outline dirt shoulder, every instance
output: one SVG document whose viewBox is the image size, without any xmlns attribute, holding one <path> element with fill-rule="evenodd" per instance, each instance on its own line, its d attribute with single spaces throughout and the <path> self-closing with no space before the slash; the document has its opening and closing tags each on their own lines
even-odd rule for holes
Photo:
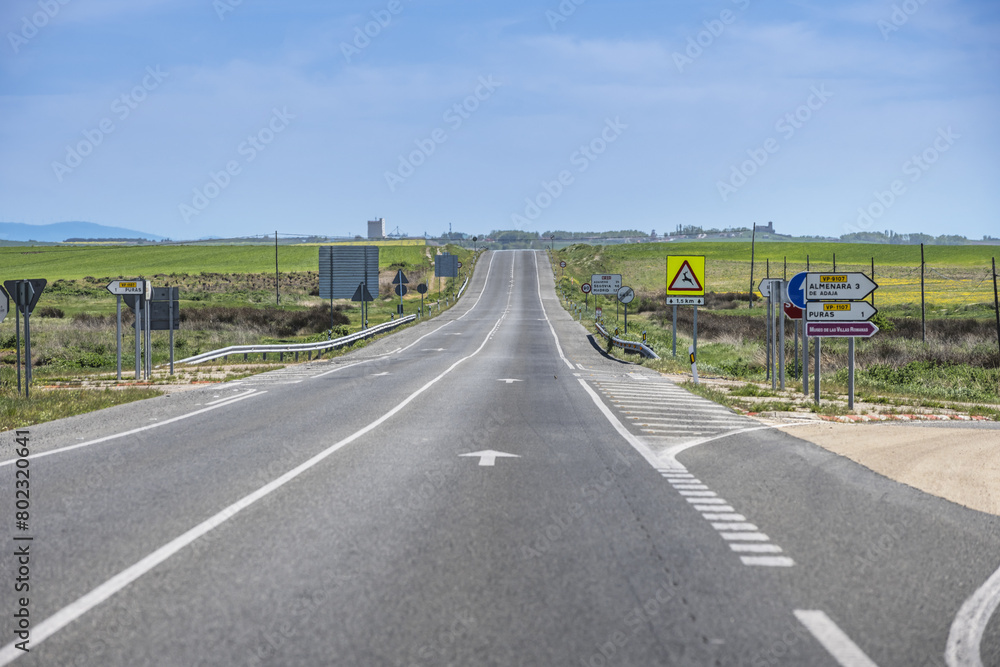
<svg viewBox="0 0 1000 667">
<path fill-rule="evenodd" d="M 819 421 L 790 428 L 788 433 L 846 457 L 884 476 L 967 507 L 1000 516 L 1000 428 L 952 427 L 941 425 L 910 425 L 899 423 L 878 423 L 850 424 Z"/>
</svg>

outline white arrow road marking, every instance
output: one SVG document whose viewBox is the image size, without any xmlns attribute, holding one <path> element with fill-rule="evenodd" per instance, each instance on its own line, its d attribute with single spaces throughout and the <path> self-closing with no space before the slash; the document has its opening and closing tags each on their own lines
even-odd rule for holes
<svg viewBox="0 0 1000 667">
<path fill-rule="evenodd" d="M 479 466 L 494 466 L 497 458 L 500 457 L 520 458 L 519 455 L 512 454 L 490 450 L 485 450 L 478 452 L 463 454 L 459 457 L 476 457 L 480 458 Z"/>
<path fill-rule="evenodd" d="M 506 383 L 507 384 L 512 384 L 516 382 L 521 382 L 524 380 L 517 379 L 503 378 L 496 380 L 498 381 L 502 381 Z"/>
<path fill-rule="evenodd" d="M 813 635 L 842 667 L 878 667 L 822 610 L 795 610 L 794 615 Z"/>
</svg>

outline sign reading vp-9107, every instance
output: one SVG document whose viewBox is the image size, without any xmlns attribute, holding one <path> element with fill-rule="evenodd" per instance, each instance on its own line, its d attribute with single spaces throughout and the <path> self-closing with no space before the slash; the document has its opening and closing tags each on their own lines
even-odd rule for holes
<svg viewBox="0 0 1000 667">
<path fill-rule="evenodd" d="M 868 277 L 861 272 L 841 273 L 811 273 L 807 274 L 805 285 L 805 301 L 831 301 L 842 300 L 846 301 L 863 299 L 879 286 Z"/>
</svg>

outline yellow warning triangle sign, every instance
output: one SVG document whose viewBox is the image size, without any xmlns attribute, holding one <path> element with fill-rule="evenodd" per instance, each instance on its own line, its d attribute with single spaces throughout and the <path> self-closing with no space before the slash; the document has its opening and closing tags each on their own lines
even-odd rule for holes
<svg viewBox="0 0 1000 667">
<path fill-rule="evenodd" d="M 695 273 L 687 260 L 685 260 L 669 285 L 668 291 L 682 291 L 703 292 L 704 288 L 700 283 Z"/>
</svg>

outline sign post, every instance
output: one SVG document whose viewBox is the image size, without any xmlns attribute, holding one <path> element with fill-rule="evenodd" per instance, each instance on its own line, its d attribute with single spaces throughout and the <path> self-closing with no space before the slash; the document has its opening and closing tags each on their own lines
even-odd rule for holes
<svg viewBox="0 0 1000 667">
<path fill-rule="evenodd" d="M 635 292 L 630 286 L 623 286 L 617 291 L 617 300 L 622 303 L 624 307 L 624 333 L 627 335 L 628 328 L 627 321 L 628 304 L 634 300 Z"/>
<path fill-rule="evenodd" d="M 676 357 L 677 319 L 677 305 L 690 305 L 694 306 L 693 319 L 693 346 L 696 353 L 697 347 L 697 320 L 698 306 L 705 304 L 705 256 L 666 256 L 666 305 L 673 306 L 673 340 L 672 353 Z"/>
<path fill-rule="evenodd" d="M 848 408 L 854 409 L 855 337 L 870 337 L 878 331 L 878 326 L 868 321 L 877 311 L 871 304 L 860 301 L 879 287 L 872 279 L 860 272 L 833 273 L 805 273 L 804 284 L 804 341 L 809 336 L 816 338 L 814 349 L 815 376 L 814 381 L 814 398 L 816 405 L 820 404 L 820 350 L 822 337 L 848 337 Z"/>
<path fill-rule="evenodd" d="M 19 314 L 24 313 L 24 334 L 25 356 L 24 385 L 25 398 L 29 398 L 32 375 L 30 335 L 30 316 L 47 283 L 46 279 L 29 279 L 25 280 L 11 280 L 3 282 L 7 293 L 15 301 L 15 310 L 16 330 L 18 393 L 21 389 L 20 322 Z"/>
<path fill-rule="evenodd" d="M 117 368 L 117 380 L 121 382 L 122 340 L 122 296 L 128 294 L 141 294 L 145 291 L 141 284 L 142 281 L 134 280 L 118 280 L 110 282 L 106 287 L 110 293 L 116 295 L 116 317 L 117 323 L 116 334 Z"/>
</svg>

